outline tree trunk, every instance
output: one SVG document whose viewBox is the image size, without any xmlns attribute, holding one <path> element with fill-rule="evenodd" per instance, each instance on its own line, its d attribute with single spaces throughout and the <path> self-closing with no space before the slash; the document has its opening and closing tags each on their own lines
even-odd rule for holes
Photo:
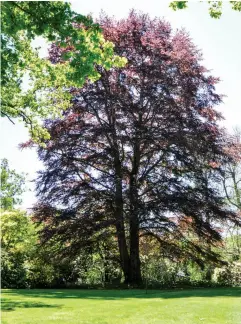
<svg viewBox="0 0 241 324">
<path fill-rule="evenodd" d="M 118 246 L 120 255 L 121 265 L 124 275 L 125 279 L 125 283 L 129 283 L 130 279 L 130 272 L 129 268 L 130 264 L 129 255 L 126 240 L 123 211 L 123 207 L 122 184 L 122 179 L 121 164 L 119 159 L 118 152 L 115 157 L 115 169 L 116 173 L 115 186 L 115 208 L 114 213 L 116 224 L 117 237 L 118 241 Z"/>
<path fill-rule="evenodd" d="M 129 221 L 130 243 L 130 278 L 131 282 L 130 282 L 132 286 L 138 286 L 142 284 L 141 270 L 141 266 L 139 252 L 139 221 L 138 216 L 139 210 L 138 212 L 139 207 L 138 192 L 138 184 L 137 177 L 139 168 L 140 160 L 140 144 L 137 138 L 134 147 L 133 161 L 132 170 L 130 174 L 130 210 Z"/>
<path fill-rule="evenodd" d="M 139 254 L 139 228 L 138 219 L 135 217 L 131 217 L 130 222 L 130 281 L 131 285 L 136 286 L 138 286 L 142 284 L 141 270 L 140 266 L 141 266 Z"/>
<path fill-rule="evenodd" d="M 125 279 L 125 283 L 129 283 L 130 279 L 130 273 L 129 268 L 130 270 L 129 264 L 130 266 L 129 257 L 126 241 L 124 229 L 124 225 L 118 220 L 116 226 L 117 233 L 118 245 L 120 256 L 122 270 L 124 274 Z"/>
</svg>

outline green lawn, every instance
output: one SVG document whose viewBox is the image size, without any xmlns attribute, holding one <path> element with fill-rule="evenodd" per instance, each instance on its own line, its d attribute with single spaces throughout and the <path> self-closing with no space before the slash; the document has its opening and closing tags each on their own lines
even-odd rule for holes
<svg viewBox="0 0 241 324">
<path fill-rule="evenodd" d="M 204 323 L 211 324 L 215 323 L 220 324 L 241 324 L 241 288 L 228 288 L 224 289 L 198 289 L 192 290 L 154 291 L 150 291 L 146 294 L 141 290 L 31 290 L 2 290 L 2 324 L 41 324 L 53 323 L 84 324 L 149 324 L 153 323 L 167 324 L 172 323 L 179 324 L 189 324 Z"/>
</svg>

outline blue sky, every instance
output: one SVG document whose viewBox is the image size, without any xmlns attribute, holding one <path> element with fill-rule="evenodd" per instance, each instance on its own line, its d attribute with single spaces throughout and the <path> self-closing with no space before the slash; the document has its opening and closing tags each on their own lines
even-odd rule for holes
<svg viewBox="0 0 241 324">
<path fill-rule="evenodd" d="M 117 1 L 105 0 L 89 0 L 84 2 L 76 1 L 71 1 L 73 9 L 77 12 L 84 14 L 92 13 L 97 18 L 102 8 L 109 15 L 118 18 L 123 18 L 127 16 L 129 11 L 133 8 L 150 14 L 151 17 L 163 17 L 171 23 L 173 29 L 184 27 L 190 34 L 195 44 L 202 50 L 204 59 L 204 64 L 208 69 L 212 70 L 212 74 L 221 78 L 221 82 L 217 87 L 217 92 L 227 95 L 224 102 L 218 109 L 222 112 L 226 119 L 222 124 L 230 130 L 235 126 L 241 126 L 241 44 L 240 40 L 241 20 L 240 13 L 233 11 L 228 3 L 224 3 L 223 14 L 220 20 L 213 19 L 209 16 L 207 3 L 193 2 L 190 3 L 188 9 L 175 12 L 170 9 L 168 1 L 158 0 L 150 0 L 141 2 L 140 0 Z M 30 208 L 36 200 L 34 193 L 34 185 L 32 181 L 36 176 L 36 172 L 43 167 L 37 158 L 36 151 L 27 149 L 22 151 L 18 150 L 18 143 L 25 142 L 28 138 L 28 133 L 23 124 L 16 121 L 15 125 L 11 124 L 7 119 L 1 119 L 0 158 L 6 157 L 9 161 L 10 167 L 15 169 L 19 172 L 29 173 L 26 177 L 27 185 L 31 191 L 27 191 L 23 196 L 23 202 L 20 208 Z M 46 55 L 46 44 L 40 40 L 36 40 L 35 45 L 42 46 L 41 54 Z"/>
</svg>

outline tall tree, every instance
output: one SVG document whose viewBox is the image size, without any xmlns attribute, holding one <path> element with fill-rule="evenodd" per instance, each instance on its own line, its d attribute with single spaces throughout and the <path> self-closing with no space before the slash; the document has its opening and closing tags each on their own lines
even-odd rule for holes
<svg viewBox="0 0 241 324">
<path fill-rule="evenodd" d="M 127 58 L 128 64 L 125 68 L 107 70 L 97 67 L 101 77 L 95 84 L 90 82 L 82 89 L 72 89 L 72 107 L 64 113 L 64 120 L 46 121 L 46 126 L 51 135 L 51 140 L 46 141 L 46 149 L 39 149 L 39 157 L 47 168 L 39 174 L 38 187 L 39 204 L 35 208 L 35 218 L 46 225 L 42 232 L 43 240 L 58 239 L 74 253 L 82 247 L 104 238 L 115 229 L 121 264 L 126 282 L 136 285 L 142 282 L 140 266 L 139 246 L 140 234 L 155 237 L 159 243 L 170 248 L 170 253 L 179 249 L 178 245 L 170 242 L 170 235 L 177 237 L 187 246 L 188 256 L 195 252 L 195 261 L 202 261 L 208 253 L 199 243 L 189 239 L 179 227 L 180 221 L 189 217 L 188 227 L 198 236 L 199 240 L 213 244 L 221 239 L 220 234 L 213 225 L 220 221 L 238 222 L 234 214 L 227 209 L 218 190 L 208 185 L 204 171 L 211 169 L 210 180 L 221 181 L 217 171 L 220 164 L 224 164 L 230 157 L 223 151 L 223 135 L 216 122 L 222 117 L 213 107 L 221 102 L 221 97 L 215 93 L 215 84 L 219 80 L 211 76 L 201 63 L 201 52 L 196 49 L 185 30 L 173 32 L 168 22 L 157 19 L 152 20 L 146 15 L 132 11 L 127 19 L 118 21 L 102 16 L 100 22 L 105 38 L 115 44 L 116 53 Z M 57 48 L 53 59 L 58 57 Z"/>
<path fill-rule="evenodd" d="M 72 11 L 69 3 L 60 1 L 1 1 L 1 75 L 2 103 L 1 116 L 8 117 L 13 123 L 13 118 L 21 118 L 29 128 L 32 136 L 36 139 L 39 134 L 47 134 L 41 127 L 38 117 L 56 116 L 67 104 L 68 100 L 62 91 L 63 87 L 74 86 L 82 86 L 86 79 L 95 80 L 99 77 L 94 65 L 99 64 L 107 68 L 114 66 L 121 66 L 126 62 L 114 54 L 114 47 L 112 43 L 105 40 L 98 25 L 93 23 L 92 18 L 83 16 Z M 63 56 L 61 64 L 53 66 L 47 60 L 39 58 L 37 51 L 33 50 L 30 43 L 37 36 L 43 36 L 46 41 L 54 41 L 68 49 L 68 55 L 72 59 L 68 63 Z M 24 89 L 23 82 L 28 74 L 32 84 L 28 90 Z M 55 98 L 54 103 L 48 99 L 55 88 Z"/>
</svg>

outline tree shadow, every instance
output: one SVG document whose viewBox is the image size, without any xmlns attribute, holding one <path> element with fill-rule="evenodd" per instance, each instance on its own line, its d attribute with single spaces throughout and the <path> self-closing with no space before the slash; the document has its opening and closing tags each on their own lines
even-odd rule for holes
<svg viewBox="0 0 241 324">
<path fill-rule="evenodd" d="M 47 304 L 40 302 L 22 301 L 17 301 L 5 299 L 2 299 L 1 302 L 1 311 L 13 311 L 17 308 L 59 308 L 62 306 L 58 305 L 52 304 Z"/>
<path fill-rule="evenodd" d="M 14 295 L 38 298 L 68 299 L 70 298 L 77 299 L 114 300 L 138 298 L 161 298 L 165 299 L 197 297 L 209 297 L 241 297 L 241 287 L 237 287 L 233 288 L 225 288 L 183 289 L 161 290 L 149 290 L 147 291 L 138 289 L 116 290 L 84 290 L 64 289 L 60 290 L 56 289 L 53 290 L 49 289 L 43 289 L 23 290 L 25 289 L 3 291 L 5 295 Z M 28 306 L 31 307 L 48 307 L 48 304 L 47 306 L 39 304 L 41 306 Z M 49 307 L 55 307 L 53 305 L 49 305 Z"/>
</svg>

